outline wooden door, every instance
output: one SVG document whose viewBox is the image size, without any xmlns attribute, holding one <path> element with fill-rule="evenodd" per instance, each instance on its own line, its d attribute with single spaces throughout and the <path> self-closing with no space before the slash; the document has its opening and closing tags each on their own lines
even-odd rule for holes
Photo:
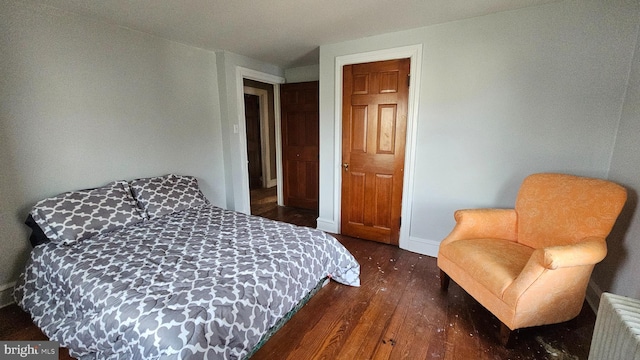
<svg viewBox="0 0 640 360">
<path fill-rule="evenodd" d="M 255 95 L 244 94 L 247 146 L 248 165 L 249 173 L 249 185 L 250 189 L 262 188 L 263 186 L 261 139 L 260 122 L 260 114 L 259 97 Z"/>
<path fill-rule="evenodd" d="M 408 99 L 410 59 L 403 59 L 344 66 L 343 71 L 342 146 L 342 168 L 341 233 L 350 236 L 398 245 L 399 236 L 403 182 L 404 161 Z"/>
<path fill-rule="evenodd" d="M 315 210 L 318 210 L 319 171 L 319 81 L 312 82 L 285 84 L 281 85 L 281 126 L 283 169 L 283 193 L 284 205 Z"/>
</svg>

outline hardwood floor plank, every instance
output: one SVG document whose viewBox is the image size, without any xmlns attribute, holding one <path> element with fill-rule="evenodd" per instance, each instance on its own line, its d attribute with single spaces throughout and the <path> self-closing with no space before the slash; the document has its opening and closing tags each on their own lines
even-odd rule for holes
<svg viewBox="0 0 640 360">
<path fill-rule="evenodd" d="M 344 344 L 353 328 L 362 321 L 361 316 L 369 305 L 369 300 L 372 296 L 371 289 L 376 288 L 375 284 L 380 280 L 374 276 L 360 278 L 363 285 L 359 288 L 349 287 L 332 282 L 315 296 L 289 322 L 305 327 L 305 331 L 297 333 L 303 336 L 299 341 L 295 339 L 296 347 L 292 346 L 284 354 L 289 353 L 286 357 L 282 357 L 284 352 L 277 352 L 270 348 L 272 341 L 268 342 L 263 349 L 256 354 L 257 359 L 272 359 L 274 355 L 289 359 L 302 359 L 313 358 L 317 356 L 329 356 L 333 358 L 342 356 L 332 350 L 336 347 L 332 344 Z M 362 253 L 373 260 L 367 266 L 374 268 L 375 260 L 384 256 L 385 248 L 380 248 L 370 252 Z M 322 315 L 322 320 L 312 325 L 302 322 L 308 311 L 318 315 Z M 272 339 L 274 343 L 279 343 L 281 338 L 283 342 L 289 334 L 278 332 Z M 329 338 L 326 345 L 331 347 L 318 347 L 319 343 L 318 338 Z M 350 299 L 348 304 L 344 303 L 345 296 Z M 330 286 L 333 290 L 332 292 L 325 292 Z M 373 271 L 366 272 L 373 275 Z M 304 316 L 298 319 L 298 315 Z M 320 340 L 324 344 L 324 340 Z"/>
<path fill-rule="evenodd" d="M 449 323 L 445 328 L 446 338 L 445 359 L 462 359 L 467 358 L 480 359 L 480 354 L 477 353 L 478 346 L 477 341 L 477 331 L 473 328 L 473 324 L 469 321 L 469 317 L 465 316 L 469 310 L 465 303 L 455 301 L 450 303 L 447 316 Z M 460 295 L 453 294 L 454 299 Z"/>
<path fill-rule="evenodd" d="M 380 354 L 376 354 L 376 358 L 385 359 L 391 358 L 408 359 L 423 359 L 427 357 L 427 353 L 429 349 L 428 345 L 435 340 L 429 337 L 432 330 L 429 325 L 429 307 L 433 308 L 432 303 L 434 299 L 429 297 L 429 294 L 425 292 L 425 280 L 427 275 L 427 261 L 417 261 L 411 267 L 409 271 L 411 274 L 411 278 L 406 289 L 396 312 L 396 318 L 398 318 L 397 328 L 391 327 L 395 333 L 384 336 L 392 345 L 391 353 L 387 356 Z M 423 341 L 416 341 L 416 339 L 429 339 L 427 344 Z M 422 260 L 421 256 L 418 260 Z"/>
<path fill-rule="evenodd" d="M 371 341 L 376 340 L 375 347 L 372 354 L 372 358 L 377 359 L 387 359 L 393 350 L 398 340 L 397 333 L 402 325 L 405 313 L 402 304 L 403 300 L 408 297 L 410 281 L 412 273 L 412 268 L 410 262 L 398 262 L 398 249 L 395 249 L 393 256 L 388 259 L 382 259 L 389 264 L 386 268 L 389 270 L 388 280 L 384 282 L 385 287 L 381 289 L 386 293 L 378 295 L 389 298 L 382 302 L 385 306 L 382 307 L 384 316 L 384 322 L 374 314 L 373 317 L 378 319 L 378 323 L 381 331 L 376 338 L 371 337 Z M 379 276 L 386 276 L 383 270 Z M 398 284 L 393 286 L 389 284 Z"/>
</svg>

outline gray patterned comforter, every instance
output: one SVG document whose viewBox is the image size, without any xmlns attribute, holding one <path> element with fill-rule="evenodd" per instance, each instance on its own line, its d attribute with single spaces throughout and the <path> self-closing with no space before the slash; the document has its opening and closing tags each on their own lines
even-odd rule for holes
<svg viewBox="0 0 640 360">
<path fill-rule="evenodd" d="M 244 357 L 273 325 L 290 310 L 325 276 L 348 285 L 359 286 L 359 265 L 348 251 L 334 238 L 320 231 L 242 214 L 204 205 L 134 225 L 117 231 L 96 236 L 72 246 L 49 243 L 35 247 L 16 288 L 15 296 L 19 305 L 30 313 L 35 322 L 51 340 L 58 341 L 75 357 L 105 359 L 236 359 Z"/>
</svg>

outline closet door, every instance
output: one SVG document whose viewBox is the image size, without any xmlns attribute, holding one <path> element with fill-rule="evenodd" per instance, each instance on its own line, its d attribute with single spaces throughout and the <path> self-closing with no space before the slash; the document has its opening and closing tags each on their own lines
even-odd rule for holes
<svg viewBox="0 0 640 360">
<path fill-rule="evenodd" d="M 319 175 L 319 81 L 287 84 L 281 85 L 281 108 L 283 172 L 283 190 L 284 206 L 290 206 L 318 211 Z"/>
<path fill-rule="evenodd" d="M 350 65 L 343 67 L 342 166 L 341 234 L 397 245 L 399 241 L 404 170 L 406 127 L 408 101 L 410 58 Z"/>
</svg>

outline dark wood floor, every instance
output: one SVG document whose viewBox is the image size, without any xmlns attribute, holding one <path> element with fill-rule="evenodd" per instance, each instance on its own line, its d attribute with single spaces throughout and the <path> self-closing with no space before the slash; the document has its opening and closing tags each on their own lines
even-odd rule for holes
<svg viewBox="0 0 640 360">
<path fill-rule="evenodd" d="M 251 214 L 260 216 L 267 212 L 272 211 L 277 208 L 277 190 L 276 186 L 271 188 L 259 189 L 253 189 L 250 191 L 251 207 Z"/>
<path fill-rule="evenodd" d="M 452 281 L 448 292 L 440 292 L 436 259 L 383 244 L 336 235 L 339 241 L 349 249 L 361 265 L 361 287 L 355 288 L 331 282 L 321 290 L 278 332 L 254 355 L 252 359 L 474 359 L 587 359 L 596 316 L 586 304 L 578 317 L 570 322 L 521 330 L 515 333 L 514 348 L 507 349 L 498 344 L 499 321 Z M 43 340 L 47 338 L 31 323 L 28 315 L 14 305 L 0 310 L 0 340 Z M 308 226 L 315 226 L 316 212 L 272 206 L 260 212 L 262 216 Z M 61 359 L 70 359 L 64 350 Z"/>
</svg>

